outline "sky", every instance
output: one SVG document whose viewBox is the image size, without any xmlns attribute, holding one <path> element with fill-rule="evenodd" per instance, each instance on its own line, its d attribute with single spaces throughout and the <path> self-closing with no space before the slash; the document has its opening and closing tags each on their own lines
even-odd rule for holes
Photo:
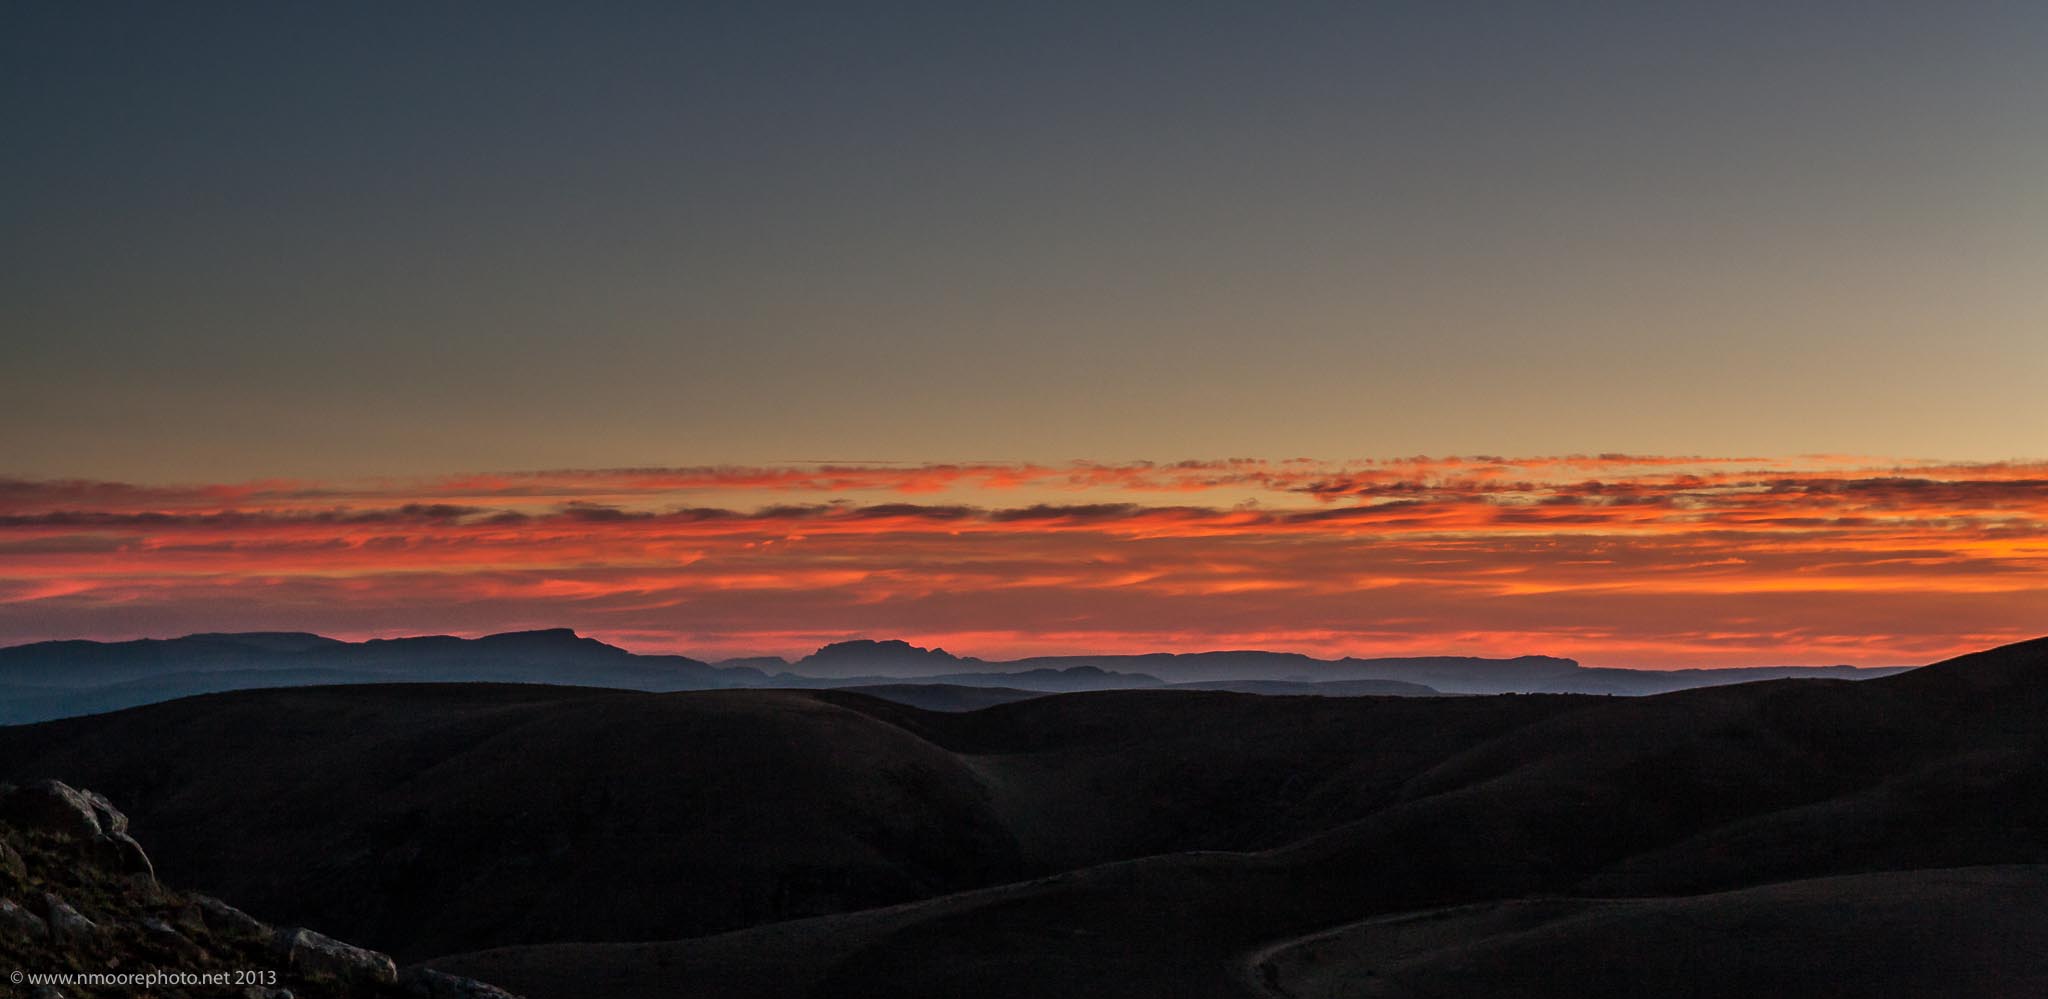
<svg viewBox="0 0 2048 999">
<path fill-rule="evenodd" d="M 0 642 L 282 627 L 357 636 L 569 625 L 649 651 L 794 654 L 841 636 L 901 637 L 979 655 L 1260 646 L 1329 654 L 1549 652 L 1610 666 L 1912 661 L 2048 630 L 2043 554 L 2048 414 L 2048 8 L 2029 3 L 1101 4 L 26 4 L 0 14 Z"/>
</svg>

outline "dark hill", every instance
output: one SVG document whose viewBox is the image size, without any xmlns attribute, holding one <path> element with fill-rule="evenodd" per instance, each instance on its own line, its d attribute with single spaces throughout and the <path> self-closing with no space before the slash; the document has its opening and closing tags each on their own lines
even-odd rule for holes
<svg viewBox="0 0 2048 999">
<path fill-rule="evenodd" d="M 165 870 L 206 891 L 412 958 L 512 941 L 663 938 L 898 902 L 1148 853 L 1275 846 L 1318 828 L 1327 816 L 1299 810 L 1320 783 L 1365 767 L 1379 792 L 1464 746 L 1574 705 L 1566 699 L 1273 698 L 1202 692 L 1119 692 L 1039 698 L 965 714 L 933 713 L 845 691 L 724 691 L 665 695 L 531 686 L 414 685 L 240 691 L 0 731 L 0 777 L 68 776 L 123 800 Z"/>
<path fill-rule="evenodd" d="M 1258 956 L 1247 971 L 1258 991 L 1294 999 L 1410 999 L 1454 995 L 1510 998 L 1584 995 L 1731 996 L 2011 996 L 2048 994 L 2048 965 L 2015 956 L 2048 954 L 2048 866 L 2008 866 L 1877 873 L 1804 880 L 1699 896 L 1623 899 L 1551 899 L 1482 904 L 1375 919 L 1294 941 Z"/>
<path fill-rule="evenodd" d="M 109 643 L 86 641 L 53 641 L 0 649 L 0 684 L 57 687 L 92 686 L 138 680 L 166 673 L 204 669 L 247 669 L 273 662 L 281 655 L 296 656 L 347 644 L 309 636 L 258 633 L 250 635 L 202 634 L 167 640 L 148 639 Z"/>
<path fill-rule="evenodd" d="M 1774 680 L 1635 698 L 1541 695 L 1439 698 L 1281 697 L 1179 690 L 1113 691 L 1032 698 L 963 713 L 934 712 L 845 691 L 730 691 L 672 694 L 503 686 L 397 686 L 250 691 L 0 731 L 0 779 L 66 775 L 124 800 L 163 872 L 217 894 L 408 956 L 498 947 L 434 963 L 545 999 L 609 996 L 1264 996 L 1260 956 L 1285 943 L 1404 913 L 1525 898 L 1682 898 L 1841 875 L 2048 862 L 2048 644 L 2037 641 L 1872 681 Z M 1687 913 L 1753 911 L 1740 899 L 1650 906 L 1633 946 L 1684 947 Z M 1890 927 L 1910 912 L 1846 889 L 1809 906 L 1806 926 L 1837 918 Z M 1306 946 L 1271 973 L 1298 984 L 1351 974 L 1360 959 Z M 2007 951 L 1971 982 L 2032 980 L 2048 963 L 2040 951 Z M 1978 917 L 2018 897 L 1990 886 L 1942 904 Z M 1465 931 L 1477 960 L 1524 952 L 1488 943 L 1485 919 Z M 1756 979 L 1704 977 L 1694 995 L 1741 995 Z M 1586 938 L 1558 926 L 1559 953 L 1590 961 Z M 1392 958 L 1430 975 L 1451 974 L 1422 950 Z"/>
<path fill-rule="evenodd" d="M 1955 657 L 1900 676 L 1887 682 L 1889 686 L 1913 691 L 1917 695 L 1965 702 L 1983 694 L 2010 693 L 2029 698 L 2039 696 L 2048 689 L 2048 636 Z"/>
<path fill-rule="evenodd" d="M 1328 696 L 1433 696 L 1439 693 L 1435 688 L 1412 682 L 1387 679 L 1361 679 L 1314 682 L 1274 680 L 1216 680 L 1178 683 L 1171 685 L 1172 689 L 1187 690 L 1209 690 L 1274 695 Z"/>
<path fill-rule="evenodd" d="M 851 692 L 870 696 L 930 711 L 956 712 L 977 710 L 996 705 L 1045 696 L 1044 692 L 996 686 L 937 684 L 910 684 L 904 683 L 838 688 Z"/>
<path fill-rule="evenodd" d="M 200 999 L 230 991 L 223 981 L 241 980 L 233 994 L 271 999 L 304 996 L 314 999 L 518 999 L 491 985 L 416 968 L 400 971 L 388 955 L 362 949 L 304 927 L 270 925 L 220 900 L 171 888 L 156 878 L 144 848 L 127 834 L 128 818 L 103 796 L 53 780 L 24 786 L 0 783 L 0 960 L 10 971 L 4 995 L 56 999 L 73 994 L 109 994 L 79 982 L 37 982 L 34 976 L 138 974 L 158 979 L 102 986 L 161 999 Z"/>
<path fill-rule="evenodd" d="M 239 904 L 411 957 L 470 946 L 478 939 L 628 939 L 685 935 L 801 914 L 910 899 L 1023 874 L 1022 859 L 964 762 L 903 730 L 808 695 L 748 691 L 685 698 L 565 688 L 421 685 L 240 692 L 0 732 L 0 756 L 14 775 L 69 773 L 125 801 L 164 871 Z"/>
<path fill-rule="evenodd" d="M 0 723 L 21 723 L 118 709 L 204 693 L 314 684 L 445 682 L 556 683 L 657 691 L 766 686 L 770 676 L 750 668 L 719 668 L 682 656 L 642 656 L 558 628 L 466 639 L 444 636 L 341 642 L 310 635 L 266 633 L 188 636 L 184 638 L 113 643 L 51 642 L 0 650 Z"/>
<path fill-rule="evenodd" d="M 1468 994 L 1470 962 L 1493 961 L 1505 995 L 1576 995 L 1595 981 L 1609 994 L 1844 994 L 1803 990 L 1815 967 L 1853 970 L 1856 960 L 1895 946 L 1919 946 L 1901 983 L 1951 982 L 1950 995 L 1997 996 L 2048 976 L 2048 956 L 2036 946 L 1975 945 L 1967 936 L 2040 911 L 2048 829 L 2040 720 L 2048 711 L 2044 645 L 2032 643 L 1874 683 L 1765 682 L 1636 699 L 1585 701 L 1408 769 L 1370 761 L 1322 780 L 1287 813 L 1286 827 L 1323 829 L 1273 850 L 1171 853 L 907 906 L 659 945 L 499 950 L 440 962 L 453 969 L 495 973 L 544 997 L 594 996 L 577 982 L 607 981 L 611 996 L 650 996 L 691 981 L 691 995 L 932 996 L 1281 996 L 1308 985 L 1398 963 L 1417 975 L 1389 995 Z M 1558 960 L 1520 978 L 1503 968 L 1549 950 L 1515 949 L 1526 926 L 1468 922 L 1449 944 L 1421 940 L 1392 955 L 1307 942 L 1269 979 L 1258 967 L 1275 945 L 1378 917 L 1498 899 L 1704 891 L 1737 894 L 1641 906 L 1608 922 L 1618 946 L 1660 954 L 1655 961 L 1614 961 L 1599 932 L 1545 924 Z M 1866 927 L 1871 939 L 1814 956 L 1772 938 L 1755 939 L 1727 977 L 1674 978 L 1670 969 L 1702 966 L 1665 953 L 1684 953 L 1705 924 L 1777 912 L 1792 940 L 1826 939 L 1840 928 Z M 2027 865 L 1984 879 L 1916 873 L 1744 894 L 1756 884 L 1880 871 L 1921 872 L 1979 864 Z M 1080 696 L 1011 706 L 1049 712 L 1095 700 Z M 1041 719 L 1062 743 L 1084 742 L 1082 732 Z M 1467 701 L 1399 702 L 1440 707 Z"/>
<path fill-rule="evenodd" d="M 1151 675 L 1110 671 L 1091 666 L 1073 666 L 1062 669 L 1040 668 L 1013 672 L 959 673 L 942 674 L 931 678 L 932 682 L 965 685 L 1008 684 L 1027 689 L 1059 693 L 1095 690 L 1145 689 L 1165 686 L 1164 682 Z"/>
<path fill-rule="evenodd" d="M 1654 670 L 1588 668 L 1571 659 L 1536 655 L 1499 659 L 1459 656 L 1317 659 L 1301 654 L 1250 650 L 1189 653 L 1047 656 L 1001 661 L 956 657 L 940 649 L 926 649 L 900 641 L 858 641 L 831 644 L 789 667 L 800 675 L 838 679 L 912 676 L 930 682 L 967 682 L 962 677 L 1001 675 L 1013 678 L 1090 671 L 1132 679 L 1120 687 L 1263 682 L 1304 684 L 1377 680 L 1417 684 L 1445 694 L 1572 693 L 1646 695 L 1696 687 L 1785 678 L 1865 679 L 1902 672 L 1898 667 L 1859 668 L 1847 666 Z M 720 663 L 729 666 L 761 666 L 763 659 L 742 659 Z"/>
</svg>

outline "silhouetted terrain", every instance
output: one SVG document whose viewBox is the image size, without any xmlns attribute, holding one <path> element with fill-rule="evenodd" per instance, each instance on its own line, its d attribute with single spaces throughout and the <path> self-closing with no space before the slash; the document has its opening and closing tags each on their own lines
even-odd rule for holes
<svg viewBox="0 0 2048 999">
<path fill-rule="evenodd" d="M 0 783 L 0 960 L 11 977 L 0 993 L 40 998 L 134 990 L 157 999 L 190 999 L 222 993 L 271 999 L 300 996 L 339 999 L 518 999 L 493 986 L 416 967 L 401 973 L 390 958 L 300 927 L 273 927 L 220 900 L 167 887 L 157 879 L 145 850 L 128 833 L 128 818 L 105 797 L 50 779 L 23 787 Z M 102 974 L 163 974 L 176 977 L 124 985 L 37 981 L 26 976 Z"/>
<path fill-rule="evenodd" d="M 1326 776 L 1289 815 L 1318 814 L 1320 829 L 1271 850 L 1164 854 L 916 904 L 662 944 L 559 945 L 488 952 L 436 962 L 451 969 L 491 973 L 540 995 L 1141 995 L 1220 996 L 1354 994 L 1426 995 L 1499 994 L 1859 995 L 1925 989 L 1948 995 L 2031 995 L 2048 972 L 2039 929 L 2048 859 L 2048 643 L 2034 641 L 1863 684 L 1766 682 L 1633 700 L 1501 698 L 1370 703 L 1435 708 L 1507 701 L 1544 705 L 1528 723 L 1408 769 L 1375 764 Z M 1353 923 L 1404 913 L 1408 927 L 1440 922 L 1444 931 L 1396 939 Z M 1549 896 L 1650 898 L 1615 904 L 1565 900 L 1529 910 L 1493 902 Z M 1099 696 L 1030 701 L 1041 710 L 1099 701 Z M 1385 969 L 1394 981 L 1376 992 L 1349 991 Z M 1477 902 L 1494 906 L 1428 915 L 1419 911 Z M 1914 873 L 1815 880 L 1883 870 Z M 1997 871 L 1946 871 L 1993 863 Z"/>
<path fill-rule="evenodd" d="M 770 676 L 750 668 L 720 669 L 682 656 L 642 656 L 559 629 L 498 635 L 471 640 L 441 636 L 346 643 L 306 634 L 195 635 L 177 639 L 106 643 L 79 641 L 51 642 L 0 649 L 0 693 L 8 697 L 0 721 L 17 722 L 132 706 L 214 691 L 317 684 L 470 681 L 562 683 L 630 689 L 675 690 L 767 685 Z"/>
<path fill-rule="evenodd" d="M 1248 971 L 1261 992 L 1298 999 L 1421 999 L 1440 996 L 1539 997 L 1591 995 L 1900 996 L 2022 996 L 2048 993 L 2048 864 L 1871 873 L 1785 882 L 1721 893 L 1671 898 L 1561 898 L 1485 903 L 1371 919 L 1293 941 L 1254 956 Z"/>
<path fill-rule="evenodd" d="M 898 642 L 837 642 L 794 664 L 769 657 L 710 664 L 678 655 L 637 655 L 561 628 L 466 639 L 438 636 L 349 643 L 301 633 L 202 634 L 167 640 L 45 642 L 0 650 L 0 725 L 110 711 L 204 693 L 292 686 L 412 682 L 513 682 L 663 691 L 745 688 L 868 688 L 887 698 L 907 685 L 1005 688 L 1040 693 L 1179 687 L 1331 696 L 1520 693 L 1650 694 L 1692 687 L 1789 676 L 1858 679 L 1895 673 L 1893 668 L 1802 667 L 1659 671 L 1582 668 L 1574 661 L 1535 655 L 1502 660 L 1461 657 L 1319 660 L 1295 654 L 1261 652 L 1055 657 L 992 663 Z M 965 693 L 939 698 L 927 690 L 915 703 L 983 706 L 989 700 Z"/>
<path fill-rule="evenodd" d="M 668 938 L 905 901 L 1157 852 L 1275 847 L 1366 809 L 1374 796 L 1461 749 L 1574 705 L 1570 698 L 1435 699 L 1279 698 L 1204 692 L 1110 692 L 1027 700 L 966 714 L 933 713 L 843 691 L 724 691 L 666 695 L 532 686 L 414 685 L 254 691 L 208 696 L 99 716 L 0 730 L 0 777 L 67 774 L 124 802 L 163 867 L 205 891 L 410 958 L 517 941 Z"/>
<path fill-rule="evenodd" d="M 996 686 L 974 686 L 943 684 L 896 683 L 848 687 L 843 689 L 931 711 L 953 712 L 968 711 L 1043 696 L 1043 692 Z"/>
<path fill-rule="evenodd" d="M 1958 994 L 2005 995 L 1990 984 L 2038 981 L 2048 959 L 2023 929 L 2001 950 L 1959 936 L 2040 911 L 2048 827 L 2048 639 L 1866 682 L 1770 681 L 1633 699 L 1560 695 L 1439 698 L 1266 696 L 1176 689 L 1040 696 L 965 712 L 929 711 L 851 691 L 737 690 L 663 694 L 523 685 L 391 685 L 245 691 L 0 731 L 0 779 L 60 776 L 122 800 L 166 876 L 264 913 L 538 997 L 694 995 L 1348 995 L 1366 977 L 1385 995 L 1460 993 L 1474 981 L 1508 981 L 1504 994 L 1561 994 L 1572 964 L 1501 978 L 1537 950 L 1590 967 L 1610 940 L 1662 955 L 1633 966 L 1600 965 L 1601 982 L 1667 983 L 1688 947 L 1707 957 L 1741 951 L 1747 971 L 1696 981 L 1689 995 L 1746 995 L 1798 960 L 1860 983 L 1852 969 L 1893 942 L 1931 933 L 1902 982 L 1954 981 Z M 1860 944 L 1814 953 L 1806 943 L 1836 924 L 1869 930 Z M 1777 926 L 1726 945 L 1696 940 L 1699 924 Z M 943 697 L 1014 693 L 945 686 Z"/>
</svg>

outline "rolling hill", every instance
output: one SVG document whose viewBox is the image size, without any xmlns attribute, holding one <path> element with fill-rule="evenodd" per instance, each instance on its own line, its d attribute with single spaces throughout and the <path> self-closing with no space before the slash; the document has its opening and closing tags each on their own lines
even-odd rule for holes
<svg viewBox="0 0 2048 999">
<path fill-rule="evenodd" d="M 0 729 L 0 780 L 59 776 L 121 799 L 161 869 L 201 891 L 541 999 L 611 996 L 1284 995 L 1394 964 L 1422 991 L 1516 951 L 1515 934 L 1537 933 L 1571 955 L 1599 949 L 1574 927 L 1627 924 L 1636 947 L 1689 947 L 1673 924 L 1769 909 L 1776 890 L 1806 900 L 1786 911 L 1809 934 L 1833 920 L 1867 920 L 1874 934 L 1942 931 L 1883 898 L 1962 881 L 1917 873 L 2000 864 L 1982 890 L 1940 903 L 1981 922 L 1998 905 L 2031 912 L 2048 834 L 2048 639 L 1868 681 L 1775 680 L 1636 698 L 1548 695 L 1441 698 L 1272 696 L 1164 688 L 1033 697 L 965 712 L 936 712 L 843 690 L 742 690 L 666 693 L 473 684 L 314 688 L 217 694 L 86 718 Z M 1343 928 L 1433 910 L 1463 930 L 1391 955 Z M 2044 967 L 2039 950 L 2012 951 L 1972 977 L 1951 966 L 1977 950 L 1930 947 L 1925 966 L 1960 983 L 2022 980 Z M 1662 899 L 1633 922 L 1599 899 Z M 1551 908 L 1467 909 L 1528 899 L 1563 899 Z"/>
<path fill-rule="evenodd" d="M 1473 700 L 1285 698 L 1202 692 L 1116 692 L 1016 702 L 964 715 L 932 713 L 846 691 L 729 691 L 671 694 L 503 685 L 391 685 L 252 691 L 213 695 L 98 716 L 0 730 L 5 776 L 68 774 L 124 801 L 163 866 L 199 888 L 411 958 L 511 941 L 662 938 L 892 903 L 1161 851 L 1276 845 L 1323 821 L 1293 809 L 1325 778 L 1370 762 L 1384 784 L 1466 743 L 1569 706 L 1568 699 Z M 1275 784 L 1269 776 L 1282 767 L 1301 776 Z"/>
<path fill-rule="evenodd" d="M 898 907 L 658 944 L 555 945 L 490 951 L 434 962 L 453 971 L 495 974 L 538 995 L 856 996 L 883 990 L 895 995 L 1304 996 L 1394 964 L 1405 977 L 1388 995 L 1459 995 L 1475 981 L 1501 984 L 1502 995 L 1575 995 L 1596 982 L 1616 993 L 1727 996 L 1774 994 L 1846 995 L 1873 981 L 1945 982 L 1944 995 L 2007 996 L 2048 974 L 2048 959 L 2026 927 L 2042 905 L 2048 837 L 2039 719 L 2048 708 L 2048 642 L 2031 642 L 1864 684 L 1770 682 L 1629 700 L 1578 702 L 1414 771 L 1374 804 L 1359 803 L 1344 779 L 1328 780 L 1302 809 L 1329 797 L 1364 808 L 1323 807 L 1322 830 L 1275 849 L 1164 854 Z M 1449 912 L 1465 923 L 1386 952 L 1316 941 L 1361 921 Z M 1542 921 L 1483 919 L 1484 906 L 1525 898 L 1564 898 Z M 1699 941 L 1701 928 L 1767 915 L 1734 941 Z M 1501 962 L 1538 953 L 1551 963 L 1517 978 Z M 1732 954 L 1728 976 L 1704 970 Z M 1954 870 L 2003 864 L 1988 874 Z M 1650 953 L 1618 964 L 1614 953 Z"/>
</svg>

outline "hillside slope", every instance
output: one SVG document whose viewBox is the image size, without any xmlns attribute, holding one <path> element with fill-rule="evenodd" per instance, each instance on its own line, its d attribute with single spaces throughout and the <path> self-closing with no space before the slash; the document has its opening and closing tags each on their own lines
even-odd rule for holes
<svg viewBox="0 0 2048 999">
<path fill-rule="evenodd" d="M 307 928 L 271 926 L 218 899 L 174 889 L 159 882 L 141 845 L 127 834 L 128 818 L 105 797 L 52 780 L 25 786 L 0 784 L 0 961 L 9 977 L 0 994 L 50 999 L 73 995 L 140 995 L 162 999 L 192 999 L 225 994 L 270 999 L 518 999 L 493 986 L 415 967 L 401 971 L 388 956 L 338 941 Z"/>
<path fill-rule="evenodd" d="M 1544 896 L 1736 891 L 1767 882 L 1987 864 L 2025 865 L 2014 883 L 1985 883 L 1923 909 L 1887 903 L 1883 892 L 1947 882 L 1935 876 L 1830 888 L 1805 903 L 1801 933 L 1822 933 L 1833 923 L 1870 926 L 1894 939 L 1931 938 L 1919 981 L 1979 961 L 1947 994 L 1996 996 L 2048 974 L 2048 952 L 2026 947 L 1983 953 L 1960 935 L 2039 905 L 2037 866 L 2048 863 L 2037 719 L 2048 715 L 2048 643 L 2035 641 L 1869 684 L 1773 682 L 1593 704 L 1550 714 L 1414 771 L 1376 808 L 1328 808 L 1325 830 L 1273 850 L 1168 854 L 899 907 L 662 944 L 499 950 L 441 959 L 434 966 L 495 976 L 550 999 L 595 995 L 916 996 L 1252 996 L 1266 993 L 1244 967 L 1271 946 L 1371 918 L 1449 905 Z M 1565 984 L 1601 973 L 1624 994 L 1655 994 L 1670 978 L 1601 962 L 1599 936 L 1578 936 L 1547 984 L 1524 994 L 1578 994 Z M 1636 922 L 1632 946 L 1681 951 L 1691 946 L 1686 913 L 1753 910 L 1773 897 L 1767 892 L 1744 900 L 1670 903 L 1678 923 Z M 1801 953 L 1757 954 L 1745 978 L 1701 976 L 1684 995 L 1753 995 L 1756 982 L 1802 982 Z M 1477 924 L 1457 935 L 1480 953 L 1518 953 Z M 1427 948 L 1367 960 L 1435 961 Z M 583 989 L 582 974 L 609 982 L 603 993 Z M 1336 779 L 1300 805 L 1341 793 Z M 1814 833 L 1855 828 L 1852 840 Z"/>
<path fill-rule="evenodd" d="M 1248 957 L 1278 943 L 1390 914 L 1532 896 L 1688 896 L 1833 875 L 1985 865 L 2048 865 L 2048 641 L 2041 640 L 1868 682 L 1781 680 L 1634 698 L 1519 696 L 1448 698 L 1275 697 L 1185 690 L 1115 691 L 1034 698 L 958 714 L 927 711 L 846 691 L 725 691 L 665 694 L 528 686 L 448 685 L 319 688 L 231 693 L 0 732 L 0 779 L 63 775 L 118 795 L 156 846 L 159 866 L 201 889 L 415 959 L 465 952 L 432 962 L 546 999 L 626 995 L 1245 996 Z"/>
<path fill-rule="evenodd" d="M 2048 995 L 2048 865 L 1887 872 L 1801 880 L 1700 896 L 1616 899 L 1563 898 L 1478 904 L 1369 920 L 1285 944 L 1255 956 L 1248 971 L 1255 988 L 1276 999 L 1412 999 L 1458 995 L 1510 998 L 1582 995 L 1865 997 L 1885 995 L 2010 996 Z"/>
<path fill-rule="evenodd" d="M 660 939 L 900 902 L 1128 857 L 1179 850 L 1271 847 L 1368 808 L 1403 778 L 1474 742 L 1579 704 L 1569 699 L 1274 698 L 1203 692 L 1109 692 L 1028 700 L 965 714 L 934 713 L 846 691 L 723 691 L 668 694 L 537 686 L 412 685 L 284 689 L 212 695 L 92 717 L 0 729 L 0 779 L 55 776 L 101 788 L 125 802 L 166 867 L 194 886 L 412 958 L 515 941 Z M 1335 798 L 1318 790 L 1333 779 L 1349 789 Z"/>
</svg>

